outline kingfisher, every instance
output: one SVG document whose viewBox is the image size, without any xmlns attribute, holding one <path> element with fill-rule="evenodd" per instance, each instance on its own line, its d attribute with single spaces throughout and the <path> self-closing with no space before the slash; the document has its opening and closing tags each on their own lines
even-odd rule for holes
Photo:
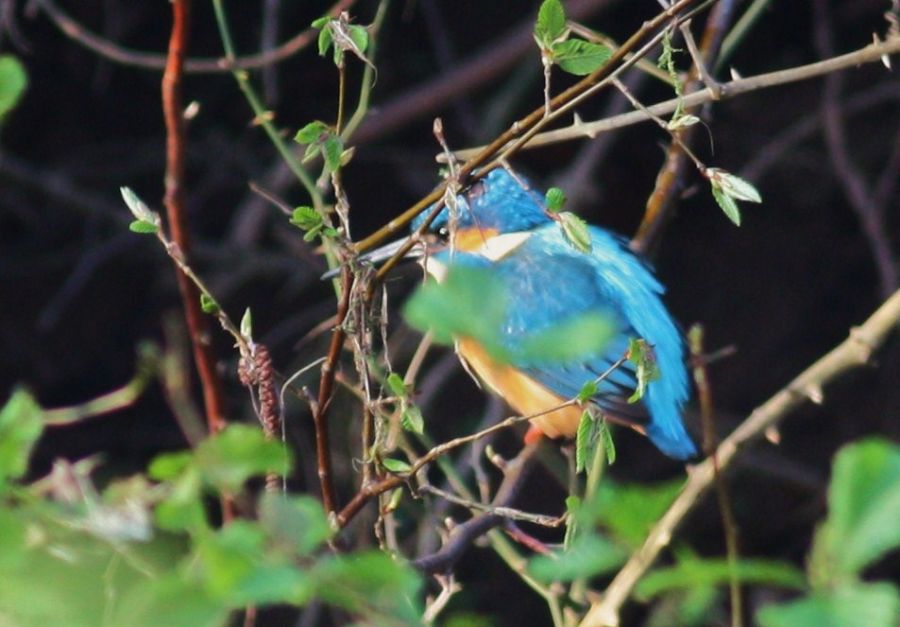
<svg viewBox="0 0 900 627">
<path fill-rule="evenodd" d="M 544 361 L 512 351 L 507 359 L 498 360 L 474 338 L 455 337 L 458 355 L 481 382 L 523 416 L 534 415 L 526 440 L 575 436 L 584 409 L 565 401 L 575 398 L 588 382 L 597 381 L 596 392 L 590 400 L 609 421 L 624 424 L 646 435 L 663 454 L 682 461 L 696 457 L 699 451 L 683 425 L 682 411 L 690 395 L 682 334 L 661 300 L 664 289 L 645 262 L 630 250 L 624 238 L 598 227 L 586 226 L 591 245 L 580 251 L 568 241 L 556 219 L 545 207 L 544 198 L 525 178 L 502 167 L 491 171 L 456 198 L 455 207 L 444 207 L 428 227 L 434 241 L 444 244 L 438 251 L 432 243 L 419 255 L 427 272 L 440 282 L 457 265 L 479 266 L 496 278 L 510 297 L 503 321 L 495 331 L 501 344 L 513 347 L 533 333 L 584 315 L 599 314 L 611 319 L 615 333 L 599 352 L 570 362 Z M 635 339 L 641 339 L 651 347 L 660 377 L 648 383 L 641 399 L 636 403 L 628 402 L 638 384 L 637 365 L 622 359 Z M 423 212 L 411 225 L 416 232 L 430 211 Z M 621 365 L 606 373 L 618 361 Z"/>
</svg>

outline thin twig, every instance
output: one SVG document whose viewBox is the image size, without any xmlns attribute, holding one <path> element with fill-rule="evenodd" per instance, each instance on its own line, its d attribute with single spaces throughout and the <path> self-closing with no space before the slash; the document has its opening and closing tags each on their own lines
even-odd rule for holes
<svg viewBox="0 0 900 627">
<path fill-rule="evenodd" d="M 549 104 L 552 112 L 563 109 L 613 73 L 631 52 L 659 33 L 662 25 L 700 3 L 700 0 L 680 0 L 643 24 L 622 46 L 615 50 L 606 64 L 553 98 Z M 530 135 L 536 127 L 542 126 L 555 116 L 545 116 L 545 106 L 540 106 L 524 117 L 512 123 L 508 129 L 464 163 L 458 171 L 459 182 L 468 183 L 486 174 L 490 167 L 496 167 L 497 163 L 493 161 L 489 167 L 483 167 L 494 159 L 502 150 L 504 159 L 520 147 L 519 140 Z M 449 182 L 444 181 L 430 193 L 371 235 L 356 243 L 354 247 L 357 252 L 363 252 L 373 247 L 405 226 L 429 206 L 441 200 Z M 437 205 L 432 213 L 436 215 L 441 205 Z M 398 253 L 406 254 L 407 250 Z M 477 169 L 479 174 L 473 174 Z"/>
<path fill-rule="evenodd" d="M 713 463 L 715 491 L 724 529 L 727 558 L 730 571 L 729 586 L 731 605 L 732 627 L 743 627 L 743 599 L 737 572 L 739 556 L 738 537 L 738 529 L 724 477 L 721 472 L 716 453 L 718 441 L 715 429 L 715 418 L 711 384 L 709 380 L 708 367 L 709 362 L 704 353 L 704 331 L 701 325 L 696 324 L 688 332 L 689 346 L 693 368 L 693 375 L 699 399 L 703 437 L 702 447 L 704 453 Z"/>
<path fill-rule="evenodd" d="M 485 512 L 455 527 L 448 542 L 436 553 L 421 557 L 413 561 L 413 565 L 425 572 L 433 573 L 448 572 L 474 541 L 495 527 L 504 523 L 508 519 L 494 512 Z M 527 446 L 513 459 L 508 462 L 504 470 L 504 478 L 492 503 L 492 508 L 507 507 L 516 497 L 520 491 L 532 463 L 539 444 L 535 443 Z"/>
<path fill-rule="evenodd" d="M 882 56 L 900 53 L 900 37 L 875 44 L 871 44 L 852 52 L 814 63 L 722 83 L 720 101 L 755 91 L 811 79 L 831 73 L 871 63 L 881 63 Z M 537 134 L 522 149 L 529 149 L 585 138 L 591 138 L 599 134 L 650 120 L 648 114 L 642 111 L 634 111 L 591 122 L 578 121 L 570 126 Z M 679 101 L 688 109 L 714 100 L 708 89 L 704 88 L 687 94 L 681 99 L 675 98 L 646 107 L 648 112 L 660 116 L 676 111 Z M 482 151 L 484 146 L 454 151 L 456 158 L 466 159 Z"/>
<path fill-rule="evenodd" d="M 434 495 L 453 503 L 470 509 L 492 514 L 510 520 L 519 520 L 546 527 L 555 528 L 565 523 L 567 519 L 567 515 L 553 516 L 542 514 L 537 514 L 508 507 L 490 505 L 461 497 L 430 485 L 424 485 L 418 488 L 418 492 Z"/>
<path fill-rule="evenodd" d="M 742 447 L 755 440 L 790 413 L 812 399 L 821 399 L 823 387 L 855 368 L 869 364 L 873 354 L 900 325 L 900 290 L 887 299 L 860 327 L 854 327 L 846 340 L 814 363 L 781 390 L 751 413 L 717 448 L 716 455 L 720 469 L 725 469 Z M 707 459 L 691 470 L 689 477 L 682 491 L 648 535 L 643 545 L 634 553 L 612 581 L 601 598 L 594 603 L 582 623 L 582 627 L 614 626 L 619 624 L 619 610 L 643 574 L 654 562 L 660 551 L 669 544 L 677 527 L 714 481 L 713 460 Z"/>
<path fill-rule="evenodd" d="M 108 40 L 87 29 L 61 9 L 51 0 L 32 0 L 33 3 L 45 13 L 62 33 L 99 56 L 116 63 L 141 69 L 156 71 L 165 69 L 167 62 L 166 56 L 157 54 L 131 50 Z M 226 57 L 185 59 L 184 68 L 185 73 L 227 73 L 236 69 L 245 70 L 264 68 L 284 61 L 302 50 L 317 39 L 318 29 L 308 28 L 277 47 L 260 53 L 238 57 L 231 60 Z M 324 15 L 336 16 L 354 4 L 355 0 L 339 0 Z"/>
</svg>

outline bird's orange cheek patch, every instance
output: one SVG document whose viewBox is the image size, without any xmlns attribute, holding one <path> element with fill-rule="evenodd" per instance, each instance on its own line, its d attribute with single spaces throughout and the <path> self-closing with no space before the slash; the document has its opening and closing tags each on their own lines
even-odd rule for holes
<svg viewBox="0 0 900 627">
<path fill-rule="evenodd" d="M 455 234 L 454 243 L 456 249 L 469 252 L 478 250 L 484 245 L 487 240 L 500 234 L 496 229 L 466 228 L 464 229 L 458 229 Z"/>
</svg>

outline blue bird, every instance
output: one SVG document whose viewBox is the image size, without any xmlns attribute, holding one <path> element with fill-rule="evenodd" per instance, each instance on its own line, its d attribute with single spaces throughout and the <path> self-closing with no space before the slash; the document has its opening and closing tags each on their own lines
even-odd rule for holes
<svg viewBox="0 0 900 627">
<path fill-rule="evenodd" d="M 439 281 L 455 265 L 482 266 L 500 281 L 511 301 L 497 334 L 502 344 L 513 348 L 527 335 L 586 314 L 603 313 L 614 320 L 616 333 L 600 354 L 573 363 L 541 362 L 511 351 L 509 362 L 500 363 L 471 338 L 457 338 L 458 353 L 485 384 L 524 416 L 546 412 L 532 420 L 532 438 L 535 427 L 547 437 L 574 436 L 583 410 L 573 405 L 547 412 L 579 394 L 585 383 L 595 380 L 627 352 L 630 340 L 640 338 L 652 346 L 660 377 L 649 383 L 640 403 L 627 402 L 638 382 L 634 363 L 625 362 L 600 383 L 592 400 L 610 420 L 623 423 L 647 435 L 664 454 L 682 461 L 697 456 L 698 450 L 684 428 L 681 411 L 689 396 L 682 336 L 659 297 L 665 291 L 645 263 L 630 251 L 624 238 L 589 225 L 590 253 L 573 248 L 543 205 L 543 198 L 524 178 L 496 168 L 459 197 L 452 221 L 450 209 L 444 208 L 428 228 L 453 245 L 424 257 L 425 269 Z M 414 231 L 421 225 L 428 211 L 412 222 Z"/>
</svg>

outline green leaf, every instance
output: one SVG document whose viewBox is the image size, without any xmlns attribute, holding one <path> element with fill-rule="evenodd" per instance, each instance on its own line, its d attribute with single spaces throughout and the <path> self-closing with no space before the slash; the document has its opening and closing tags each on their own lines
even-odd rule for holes
<svg viewBox="0 0 900 627">
<path fill-rule="evenodd" d="M 628 360 L 636 365 L 636 377 L 638 385 L 631 397 L 628 400 L 629 403 L 635 403 L 642 399 L 646 391 L 646 386 L 651 382 L 658 379 L 660 376 L 652 346 L 644 340 L 639 338 L 631 338 L 629 341 Z"/>
<path fill-rule="evenodd" d="M 880 439 L 871 439 L 845 446 L 836 456 L 829 491 L 829 515 L 815 537 L 812 564 L 816 580 L 833 581 L 845 576 L 853 576 L 888 552 L 900 546 L 900 446 Z"/>
<path fill-rule="evenodd" d="M 673 117 L 667 124 L 666 127 L 670 130 L 676 130 L 694 125 L 700 122 L 700 118 L 694 115 L 689 114 L 685 114 L 677 117 L 678 118 Z"/>
<path fill-rule="evenodd" d="M 11 55 L 0 55 L 0 120 L 16 106 L 24 92 L 28 83 L 27 75 L 23 66 L 17 58 Z"/>
<path fill-rule="evenodd" d="M 197 465 L 205 481 L 224 492 L 238 492 L 248 478 L 271 472 L 284 472 L 289 464 L 288 450 L 280 442 L 266 439 L 261 429 L 255 426 L 233 424 L 218 434 L 203 441 L 197 449 L 196 456 Z"/>
<path fill-rule="evenodd" d="M 683 481 L 679 480 L 648 485 L 642 484 L 619 485 L 606 478 L 601 483 L 594 498 L 587 502 L 580 513 L 580 517 L 586 526 L 601 522 L 609 531 L 613 538 L 633 549 L 641 546 L 650 530 L 668 508 L 682 489 Z"/>
<path fill-rule="evenodd" d="M 402 624 L 421 625 L 421 610 L 418 599 L 422 583 L 421 576 L 403 561 L 396 560 L 384 552 L 374 551 L 359 551 L 349 556 L 329 557 L 321 560 L 312 568 L 312 576 L 318 583 L 318 595 L 325 601 L 366 617 L 366 624 L 392 625 L 397 623 L 397 618 Z"/>
<path fill-rule="evenodd" d="M 611 56 L 611 50 L 606 46 L 576 39 L 571 39 L 554 44 L 552 48 L 552 59 L 562 69 L 571 74 L 581 76 L 591 74 L 607 62 Z"/>
<path fill-rule="evenodd" d="M 159 578 L 149 579 L 142 585 L 132 586 L 121 602 L 114 604 L 116 608 L 116 616 L 108 624 L 135 627 L 159 627 L 161 619 L 165 621 L 166 627 L 185 627 L 225 625 L 231 606 L 224 600 L 213 599 L 199 582 L 187 580 L 182 572 L 171 572 Z M 104 623 L 98 618 L 97 624 Z"/>
<path fill-rule="evenodd" d="M 364 54 L 368 48 L 369 36 L 365 27 L 352 24 L 348 26 L 348 34 L 359 54 Z"/>
<path fill-rule="evenodd" d="M 717 168 L 707 168 L 705 172 L 706 176 L 718 186 L 724 194 L 736 200 L 760 203 L 762 199 L 760 193 L 752 184 L 745 180 L 724 170 Z"/>
<path fill-rule="evenodd" d="M 403 411 L 401 419 L 401 427 L 405 430 L 420 435 L 424 433 L 424 419 L 420 409 L 416 405 L 407 404 Z"/>
<path fill-rule="evenodd" d="M 713 182 L 711 189 L 713 197 L 728 218 L 737 226 L 741 226 L 741 216 L 740 211 L 735 200 L 723 192 L 722 189 Z"/>
<path fill-rule="evenodd" d="M 704 559 L 691 558 L 680 560 L 676 566 L 655 569 L 643 577 L 638 583 L 635 592 L 639 600 L 646 601 L 661 594 L 675 590 L 727 584 L 731 580 L 732 574 L 731 566 L 726 559 Z M 802 590 L 806 588 L 804 573 L 790 563 L 764 560 L 743 559 L 737 562 L 733 574 L 740 583 L 776 586 L 784 588 Z"/>
<path fill-rule="evenodd" d="M 161 222 L 159 215 L 148 207 L 137 195 L 134 191 L 124 185 L 120 190 L 121 196 L 132 214 L 137 221 L 146 222 L 158 226 Z"/>
<path fill-rule="evenodd" d="M 172 480 L 182 475 L 191 465 L 195 456 L 192 451 L 179 451 L 177 452 L 160 454 L 152 461 L 148 469 L 148 473 L 151 478 L 160 481 Z"/>
<path fill-rule="evenodd" d="M 429 281 L 419 287 L 403 308 L 403 314 L 409 324 L 421 331 L 432 331 L 435 341 L 446 344 L 452 344 L 454 337 L 474 339 L 495 359 L 502 362 L 508 360 L 508 353 L 499 340 L 497 330 L 502 326 L 508 301 L 507 293 L 499 279 L 485 269 L 462 266 L 452 266 L 442 282 Z"/>
<path fill-rule="evenodd" d="M 198 535 L 208 529 L 208 524 L 202 499 L 200 473 L 192 467 L 174 482 L 169 493 L 163 501 L 158 504 L 154 512 L 154 516 L 157 524 L 161 529 L 177 532 L 184 531 Z"/>
<path fill-rule="evenodd" d="M 16 388 L 0 411 L 0 486 L 9 479 L 18 479 L 26 473 L 31 452 L 43 429 L 42 410 L 32 395 L 24 389 Z"/>
<path fill-rule="evenodd" d="M 570 212 L 560 212 L 558 215 L 563 234 L 568 243 L 581 252 L 586 253 L 590 253 L 592 249 L 592 243 L 590 234 L 586 222 L 581 218 Z"/>
<path fill-rule="evenodd" d="M 536 579 L 548 583 L 556 581 L 568 581 L 589 577 L 613 570 L 625 561 L 627 554 L 619 547 L 608 540 L 596 534 L 584 534 L 576 539 L 569 550 L 560 555 L 542 556 L 532 559 L 527 569 Z"/>
<path fill-rule="evenodd" d="M 241 319 L 240 326 L 240 331 L 241 335 L 245 338 L 252 338 L 252 315 L 250 307 L 247 307 Z"/>
<path fill-rule="evenodd" d="M 596 422 L 589 411 L 586 410 L 582 413 L 576 433 L 576 473 L 579 473 L 586 469 L 590 461 L 593 457 L 596 444 Z"/>
<path fill-rule="evenodd" d="M 277 543 L 286 548 L 294 555 L 303 557 L 311 554 L 332 536 L 332 530 L 320 502 L 309 496 L 287 496 L 275 493 L 265 493 L 260 501 L 259 510 L 260 523 Z"/>
<path fill-rule="evenodd" d="M 326 15 L 316 19 L 311 24 L 312 28 L 321 29 L 328 24 L 328 23 L 332 18 Z"/>
<path fill-rule="evenodd" d="M 560 0 L 544 0 L 540 7 L 534 29 L 534 35 L 539 45 L 545 48 L 550 48 L 553 43 L 558 39 L 564 36 L 566 29 L 566 18 L 563 6 Z"/>
<path fill-rule="evenodd" d="M 317 39 L 318 56 L 324 57 L 327 53 L 329 49 L 333 44 L 333 35 L 330 28 L 322 28 L 319 33 Z M 327 23 L 328 18 L 319 18 L 321 19 L 325 19 Z"/>
<path fill-rule="evenodd" d="M 555 213 L 559 211 L 565 204 L 567 199 L 563 190 L 557 187 L 552 187 L 545 193 L 545 204 L 548 211 Z"/>
<path fill-rule="evenodd" d="M 601 419 L 597 421 L 598 425 L 599 438 L 604 448 L 608 465 L 613 465 L 616 460 L 616 450 L 611 431 L 607 422 L 605 419 Z"/>
<path fill-rule="evenodd" d="M 0 511 L 0 572 L 7 571 L 13 571 L 20 565 L 26 554 L 27 540 L 27 527 L 25 521 L 21 519 L 19 512 L 3 507 Z"/>
<path fill-rule="evenodd" d="M 523 336 L 515 354 L 517 358 L 528 362 L 557 363 L 575 362 L 599 354 L 605 348 L 616 332 L 615 324 L 609 315 L 591 313 L 575 316 L 542 330 Z"/>
<path fill-rule="evenodd" d="M 401 398 L 405 398 L 409 395 L 407 389 L 402 377 L 395 372 L 391 372 L 387 378 L 387 383 L 393 395 Z"/>
<path fill-rule="evenodd" d="M 298 206 L 293 210 L 290 223 L 305 231 L 315 228 L 323 223 L 323 218 L 316 210 L 309 206 Z"/>
<path fill-rule="evenodd" d="M 197 548 L 198 563 L 197 567 L 207 589 L 213 597 L 226 599 L 234 595 L 239 584 L 251 574 L 261 560 L 264 550 L 265 534 L 258 525 L 244 520 L 235 520 L 215 532 L 199 538 Z"/>
<path fill-rule="evenodd" d="M 897 618 L 900 614 L 900 593 L 895 585 L 887 583 L 842 585 L 830 593 L 816 594 L 791 603 L 763 607 L 757 614 L 758 624 L 762 627 L 856 627 L 889 626 L 897 624 Z"/>
<path fill-rule="evenodd" d="M 407 462 L 393 458 L 383 458 L 382 463 L 383 467 L 392 473 L 401 474 L 410 472 L 413 468 Z"/>
<path fill-rule="evenodd" d="M 324 123 L 320 121 L 313 121 L 298 130 L 294 138 L 294 141 L 301 144 L 310 144 L 317 143 L 323 140 L 323 135 L 329 134 L 329 127 Z"/>
<path fill-rule="evenodd" d="M 135 220 L 129 223 L 129 230 L 135 233 L 142 234 L 155 234 L 159 229 L 159 225 L 143 220 Z"/>
<path fill-rule="evenodd" d="M 597 382 L 593 380 L 589 380 L 584 384 L 575 399 L 580 403 L 583 403 L 590 400 L 597 394 L 598 388 Z"/>
<path fill-rule="evenodd" d="M 322 144 L 322 152 L 326 167 L 329 172 L 336 172 L 341 166 L 341 160 L 343 152 L 343 143 L 339 136 L 329 134 Z"/>
<path fill-rule="evenodd" d="M 216 300 L 209 294 L 203 291 L 200 295 L 201 308 L 203 312 L 211 315 L 215 315 L 220 311 L 220 307 Z"/>
</svg>

